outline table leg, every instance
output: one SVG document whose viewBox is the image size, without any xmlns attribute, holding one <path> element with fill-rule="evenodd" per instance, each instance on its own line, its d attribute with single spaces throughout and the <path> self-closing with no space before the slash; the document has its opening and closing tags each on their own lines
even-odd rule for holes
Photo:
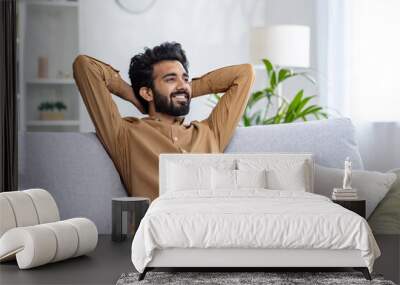
<svg viewBox="0 0 400 285">
<path fill-rule="evenodd" d="M 122 208 L 121 204 L 115 201 L 112 201 L 112 241 L 121 241 L 123 240 L 122 233 Z"/>
</svg>

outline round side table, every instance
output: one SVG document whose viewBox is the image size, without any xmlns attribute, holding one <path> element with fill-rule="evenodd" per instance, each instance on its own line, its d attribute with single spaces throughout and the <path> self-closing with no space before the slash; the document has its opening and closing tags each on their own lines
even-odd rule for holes
<svg viewBox="0 0 400 285">
<path fill-rule="evenodd" d="M 124 241 L 128 237 L 130 238 L 134 236 L 142 218 L 143 218 L 150 204 L 150 199 L 143 197 L 122 197 L 118 198 L 112 198 L 112 241 Z"/>
</svg>

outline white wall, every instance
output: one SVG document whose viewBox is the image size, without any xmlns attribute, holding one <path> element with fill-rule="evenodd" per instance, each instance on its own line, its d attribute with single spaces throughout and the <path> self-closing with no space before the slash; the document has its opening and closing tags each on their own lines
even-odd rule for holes
<svg viewBox="0 0 400 285">
<path fill-rule="evenodd" d="M 365 168 L 369 170 L 385 171 L 400 167 L 400 125 L 399 116 L 393 116 L 395 109 L 387 111 L 392 121 L 387 121 L 386 110 L 390 107 L 396 105 L 398 83 L 391 79 L 391 75 L 396 76 L 393 68 L 397 67 L 396 62 L 400 62 L 399 54 L 390 48 L 386 49 L 385 56 L 391 59 L 384 62 L 390 67 L 379 66 L 380 70 L 384 70 L 390 76 L 380 76 L 373 72 L 371 73 L 368 68 L 377 65 L 372 64 L 385 59 L 381 48 L 386 45 L 381 43 L 379 46 L 369 45 L 367 40 L 360 41 L 361 26 L 363 36 L 375 33 L 380 36 L 385 26 L 389 30 L 398 25 L 398 18 L 392 12 L 398 1 L 356 1 L 338 0 L 336 1 L 316 1 L 316 19 L 318 31 L 318 58 L 320 70 L 320 92 L 325 95 L 322 101 L 336 110 L 343 116 L 352 117 L 356 130 L 358 143 Z M 390 33 L 383 33 L 381 41 L 392 47 L 397 45 L 396 38 L 390 37 Z M 377 22 L 376 18 L 387 18 L 386 22 Z M 376 112 L 367 112 L 372 105 Z M 371 74 L 377 80 L 371 80 L 367 77 Z M 384 27 L 377 31 L 376 26 Z M 368 29 L 372 25 L 375 29 Z M 381 114 L 374 117 L 374 113 Z M 365 13 L 370 12 L 370 17 Z M 359 116 L 364 112 L 365 116 Z M 375 39 L 372 35 L 370 40 Z M 373 8 L 377 6 L 381 9 Z"/>
<path fill-rule="evenodd" d="M 364 164 L 365 169 L 384 172 L 396 168 L 400 168 L 400 122 L 377 122 L 355 121 L 354 122 L 356 129 L 356 136 L 359 146 L 360 151 Z"/>
<path fill-rule="evenodd" d="M 191 76 L 198 76 L 212 69 L 227 65 L 250 62 L 249 47 L 251 27 L 278 24 L 291 24 L 308 25 L 311 29 L 311 68 L 317 71 L 320 80 L 324 80 L 324 73 L 317 70 L 325 58 L 324 48 L 327 44 L 325 30 L 317 24 L 318 13 L 322 13 L 318 6 L 318 0 L 194 0 L 190 1 L 184 0 L 157 1 L 154 7 L 144 14 L 132 15 L 120 9 L 113 0 L 80 0 L 80 51 L 98 58 L 111 64 L 121 71 L 122 77 L 129 82 L 128 69 L 130 58 L 135 54 L 142 51 L 145 46 L 151 47 L 165 41 L 176 41 L 181 42 L 189 58 Z M 399 151 L 391 147 L 381 148 L 381 144 L 388 141 L 399 141 L 399 135 L 390 136 L 385 126 L 378 124 L 369 127 L 368 136 L 362 135 L 360 130 L 358 137 L 361 153 L 367 169 L 384 170 L 400 166 Z M 304 88 L 307 95 L 318 94 L 318 89 L 302 79 L 291 79 L 283 87 L 283 93 L 293 95 L 299 88 Z M 207 116 L 211 109 L 206 104 L 207 98 L 193 100 L 188 120 L 201 119 Z M 140 116 L 133 106 L 115 97 L 122 116 Z M 93 131 L 93 127 L 83 104 L 81 122 L 81 131 Z M 254 89 L 264 87 L 265 74 L 264 70 L 256 70 L 257 79 Z M 377 150 L 372 154 L 371 149 Z"/>
<path fill-rule="evenodd" d="M 316 2 L 319 0 L 266 0 L 266 12 L 265 25 L 280 25 L 284 24 L 293 25 L 305 25 L 310 27 L 310 69 L 314 71 L 318 69 L 317 54 L 317 37 L 316 14 Z M 301 89 L 304 89 L 305 95 L 318 95 L 318 88 L 308 81 L 301 77 L 297 77 L 286 80 L 282 87 L 282 93 L 291 99 L 295 93 Z M 311 73 L 316 76 L 315 72 Z M 314 101 L 315 104 L 318 101 Z"/>
<path fill-rule="evenodd" d="M 149 12 L 137 15 L 128 13 L 123 10 L 112 0 L 103 1 L 93 0 L 82 0 L 80 4 L 80 24 L 80 52 L 100 59 L 109 63 L 120 70 L 122 77 L 129 82 L 128 69 L 130 58 L 137 53 L 142 52 L 145 46 L 151 47 L 165 41 L 176 41 L 181 43 L 187 54 L 189 60 L 191 76 L 198 76 L 213 69 L 228 65 L 243 63 L 249 61 L 249 33 L 251 25 L 263 23 L 265 18 L 265 3 L 261 0 L 201 0 L 191 1 L 183 0 L 157 1 Z M 192 102 L 191 111 L 187 117 L 188 120 L 205 118 L 211 110 L 206 104 L 207 98 L 199 98 Z M 123 116 L 136 116 L 140 115 L 132 105 L 115 97 L 120 111 Z M 93 127 L 84 106 L 81 111 L 81 131 L 92 131 Z"/>
</svg>

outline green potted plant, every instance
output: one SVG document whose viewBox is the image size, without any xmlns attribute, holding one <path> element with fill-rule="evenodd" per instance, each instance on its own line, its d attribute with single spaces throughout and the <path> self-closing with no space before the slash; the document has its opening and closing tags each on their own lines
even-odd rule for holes
<svg viewBox="0 0 400 285">
<path fill-rule="evenodd" d="M 39 118 L 42 120 L 63 120 L 64 118 L 64 113 L 63 111 L 67 109 L 67 106 L 61 101 L 49 102 L 51 101 L 46 101 L 41 103 L 38 107 L 39 114 Z"/>
<path fill-rule="evenodd" d="M 242 126 L 288 123 L 299 120 L 306 121 L 311 117 L 315 119 L 327 118 L 329 116 L 322 107 L 316 104 L 311 104 L 311 100 L 317 96 L 305 96 L 303 89 L 297 91 L 294 97 L 290 101 L 286 96 L 279 94 L 278 89 L 282 83 L 289 78 L 300 76 L 305 78 L 315 85 L 315 80 L 309 73 L 305 72 L 297 73 L 290 69 L 276 67 L 267 59 L 263 59 L 263 63 L 268 77 L 267 85 L 264 89 L 254 92 L 250 95 L 249 100 L 242 118 Z M 213 94 L 209 101 L 213 107 L 220 99 L 220 94 Z"/>
</svg>

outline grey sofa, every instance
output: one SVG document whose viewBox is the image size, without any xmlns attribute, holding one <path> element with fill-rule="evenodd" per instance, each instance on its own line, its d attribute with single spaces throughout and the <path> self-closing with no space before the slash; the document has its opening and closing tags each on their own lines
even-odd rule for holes
<svg viewBox="0 0 400 285">
<path fill-rule="evenodd" d="M 20 189 L 35 188 L 44 188 L 52 194 L 59 206 L 61 218 L 66 219 L 78 216 L 89 218 L 97 225 L 99 233 L 107 234 L 111 233 L 111 198 L 116 197 L 127 196 L 119 176 L 111 160 L 94 133 L 50 133 L 36 132 L 34 133 L 21 133 L 20 138 Z M 355 139 L 354 128 L 350 120 L 343 118 L 292 124 L 246 127 L 239 127 L 226 151 L 227 153 L 236 152 L 248 153 L 265 152 L 312 152 L 317 163 L 329 167 L 343 168 L 343 162 L 347 156 L 351 158 L 354 169 L 363 169 L 362 162 Z"/>
<path fill-rule="evenodd" d="M 55 199 L 59 207 L 61 219 L 67 219 L 79 216 L 88 218 L 95 222 L 100 234 L 111 234 L 111 198 L 116 197 L 127 196 L 115 167 L 94 133 L 20 133 L 20 157 L 19 168 L 20 174 L 19 189 L 36 188 L 43 188 L 49 191 Z M 363 165 L 355 139 L 355 130 L 350 120 L 345 118 L 289 124 L 251 127 L 245 128 L 239 127 L 225 152 L 235 152 L 251 153 L 262 152 L 312 152 L 316 162 L 323 166 L 341 168 L 346 157 L 350 157 L 353 163 L 353 169 L 363 169 Z M 399 263 L 400 235 L 375 235 L 383 254 L 377 261 L 375 267 L 376 272 L 385 274 L 385 278 L 398 282 L 400 278 Z"/>
</svg>

